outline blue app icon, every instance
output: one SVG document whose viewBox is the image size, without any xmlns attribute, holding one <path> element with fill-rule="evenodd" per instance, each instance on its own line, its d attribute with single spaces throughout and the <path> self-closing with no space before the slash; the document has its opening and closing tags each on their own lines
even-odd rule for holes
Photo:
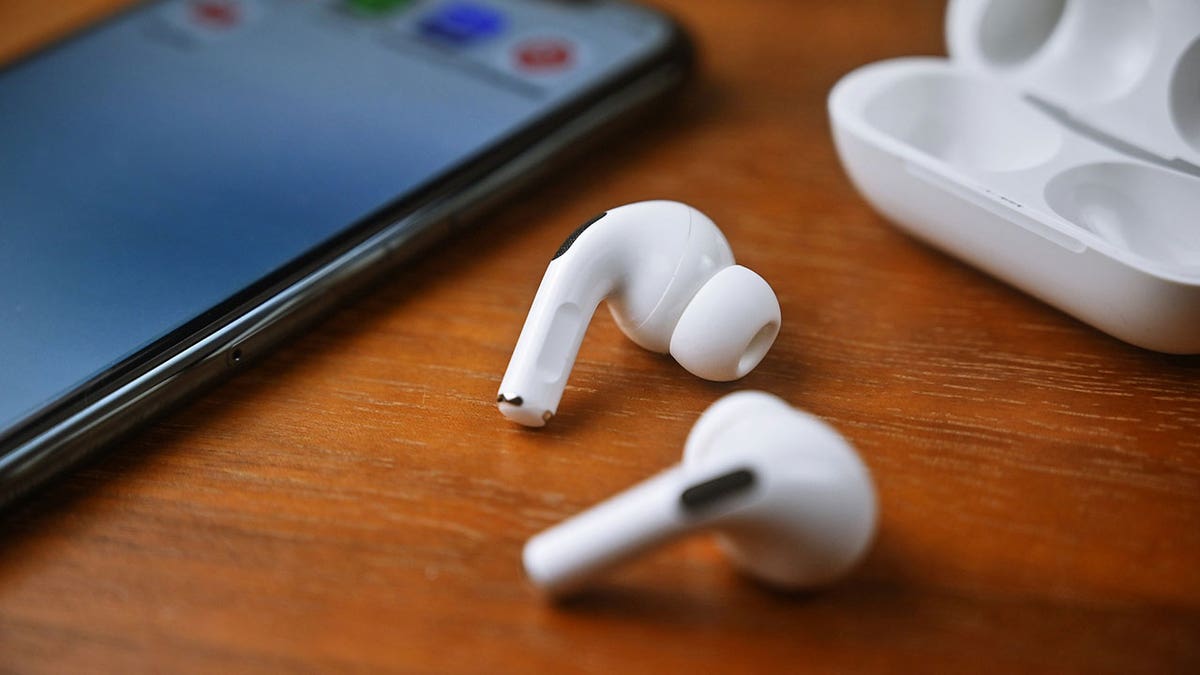
<svg viewBox="0 0 1200 675">
<path fill-rule="evenodd" d="M 419 21 L 420 33 L 427 37 L 456 45 L 468 45 L 499 34 L 503 28 L 505 18 L 498 10 L 485 5 L 468 2 L 453 2 L 444 5 Z"/>
</svg>

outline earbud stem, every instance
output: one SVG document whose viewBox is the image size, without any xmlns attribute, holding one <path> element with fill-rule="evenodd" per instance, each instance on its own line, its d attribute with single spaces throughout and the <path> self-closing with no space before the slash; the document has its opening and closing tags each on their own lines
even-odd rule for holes
<svg viewBox="0 0 1200 675">
<path fill-rule="evenodd" d="M 696 525 L 680 507 L 679 496 L 686 487 L 682 467 L 676 466 L 661 473 L 610 499 L 535 536 L 526 543 L 523 555 L 525 570 L 533 583 L 551 595 L 564 595 L 577 588 L 587 579 L 669 539 L 689 531 Z"/>
<path fill-rule="evenodd" d="M 523 425 L 541 427 L 554 414 L 560 401 L 588 325 L 600 302 L 610 292 L 611 284 L 599 284 L 587 274 L 573 273 L 563 257 L 551 262 L 537 292 L 500 387 L 497 401 L 500 411 L 508 418 Z"/>
</svg>

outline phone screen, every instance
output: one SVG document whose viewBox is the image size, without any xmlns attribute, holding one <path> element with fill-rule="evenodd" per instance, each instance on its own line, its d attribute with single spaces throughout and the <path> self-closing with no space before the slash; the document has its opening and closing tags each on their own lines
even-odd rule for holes
<svg viewBox="0 0 1200 675">
<path fill-rule="evenodd" d="M 88 381 L 394 201 L 426 185 L 656 49 L 668 38 L 669 24 L 654 13 L 608 2 L 451 1 L 178 0 L 141 5 L 77 37 L 0 72 L 0 411 L 0 434 L 51 401 Z"/>
</svg>

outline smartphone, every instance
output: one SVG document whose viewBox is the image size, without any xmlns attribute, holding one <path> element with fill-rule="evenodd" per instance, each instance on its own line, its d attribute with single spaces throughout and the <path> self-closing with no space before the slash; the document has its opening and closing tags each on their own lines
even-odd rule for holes
<svg viewBox="0 0 1200 675">
<path fill-rule="evenodd" d="M 0 481 L 0 505 L 10 502 L 201 386 L 243 365 L 376 274 L 416 255 L 605 129 L 671 95 L 691 70 L 692 48 L 678 24 L 657 11 L 618 0 L 167 0 L 137 5 L 84 32 L 0 70 Z"/>
</svg>

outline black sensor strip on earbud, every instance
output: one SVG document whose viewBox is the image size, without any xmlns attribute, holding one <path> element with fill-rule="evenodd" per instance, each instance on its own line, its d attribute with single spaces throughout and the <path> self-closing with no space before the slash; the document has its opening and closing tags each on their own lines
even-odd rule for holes
<svg viewBox="0 0 1200 675">
<path fill-rule="evenodd" d="M 681 505 L 685 511 L 692 513 L 702 510 L 732 496 L 745 492 L 754 486 L 757 479 L 751 470 L 743 468 L 713 478 L 685 489 L 680 496 Z"/>
<path fill-rule="evenodd" d="M 569 235 L 551 259 L 552 261 L 563 255 L 575 241 L 587 228 L 607 215 L 607 211 L 595 216 L 580 226 Z"/>
</svg>

